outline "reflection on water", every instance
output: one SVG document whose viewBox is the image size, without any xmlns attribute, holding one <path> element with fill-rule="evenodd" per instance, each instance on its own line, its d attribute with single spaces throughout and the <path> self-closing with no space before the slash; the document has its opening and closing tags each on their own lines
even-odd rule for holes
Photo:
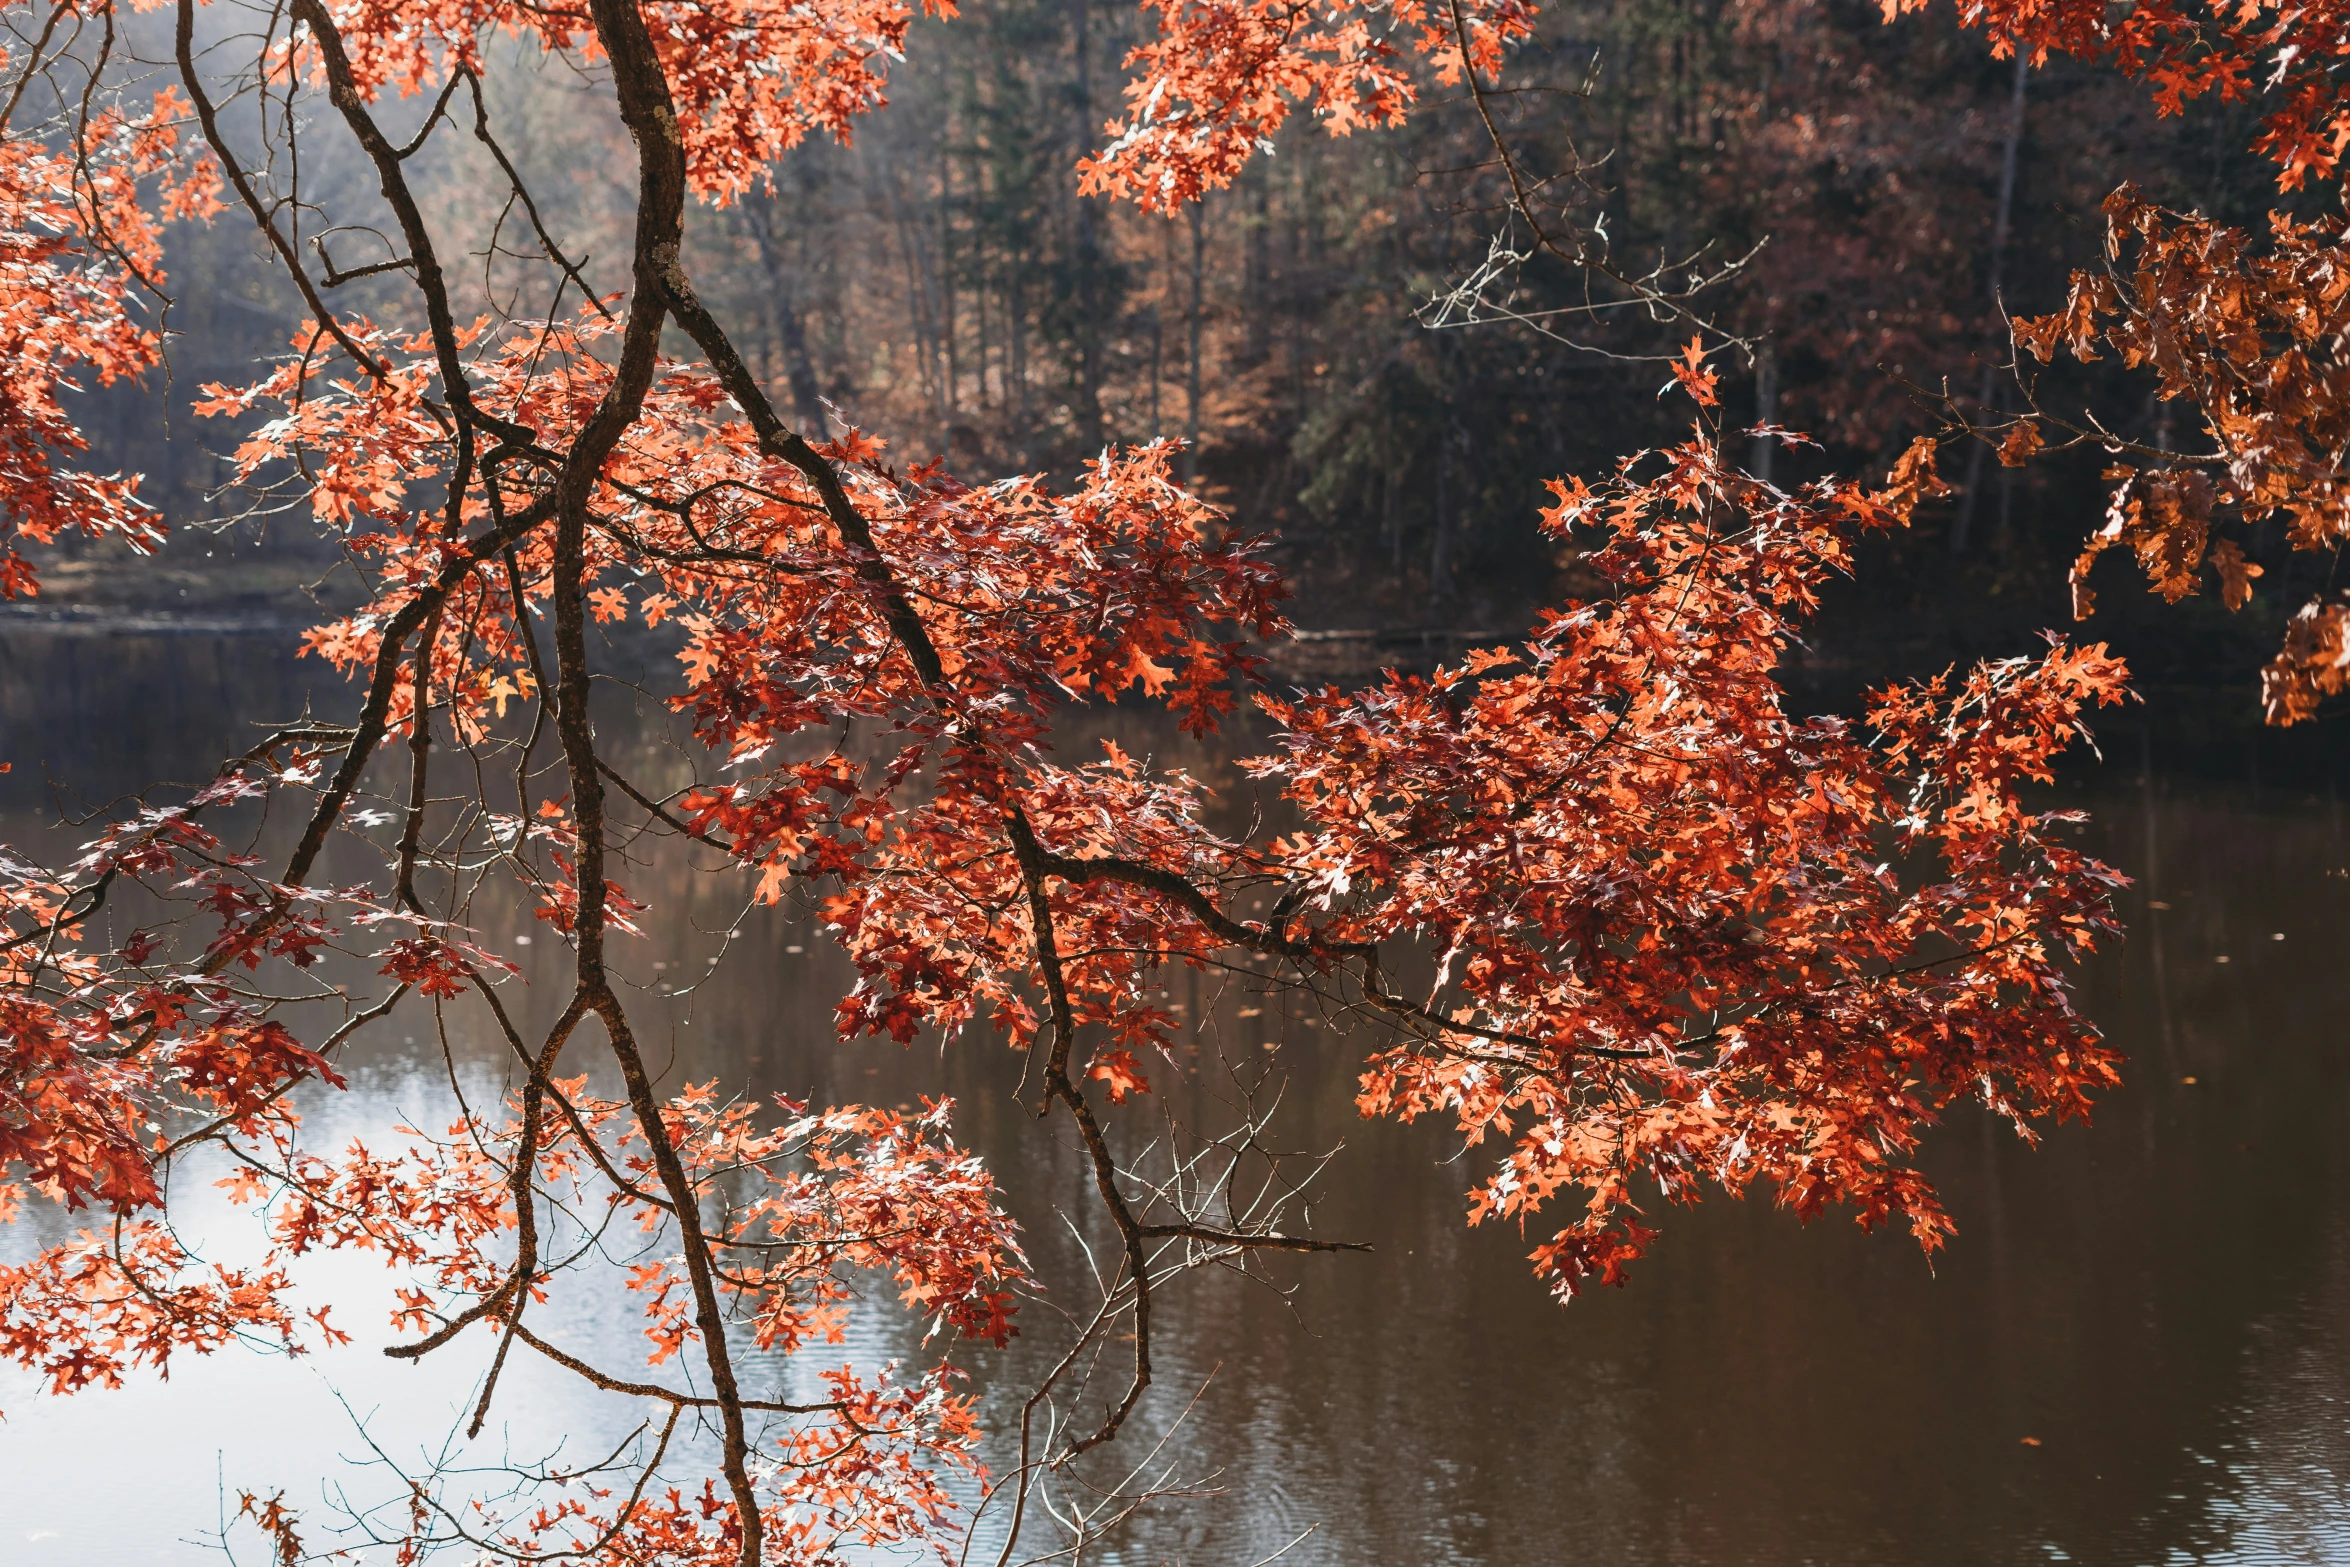
<svg viewBox="0 0 2350 1567">
<path fill-rule="evenodd" d="M 2350 1138 L 2350 1071 L 2341 1019 L 2350 857 L 2338 809 L 2312 800 L 2246 799 L 2110 770 L 2096 783 L 2086 844 L 2134 874 L 2131 941 L 2085 976 L 2085 1005 L 2131 1053 L 2130 1081 L 2090 1126 L 2056 1130 L 2036 1153 L 1971 1115 L 1944 1128 L 1929 1157 L 1962 1231 L 1931 1272 L 1908 1242 L 1825 1222 L 1806 1231 L 1760 1202 L 1666 1213 L 1666 1237 L 1629 1286 L 1559 1310 L 1529 1278 L 1515 1234 L 1461 1226 L 1469 1174 L 1435 1130 L 1365 1125 L 1352 1114 L 1353 1053 L 1297 1020 L 1176 980 L 1207 1051 L 1287 1074 L 1286 1145 L 1346 1145 L 1313 1212 L 1319 1233 L 1375 1242 L 1374 1255 L 1309 1259 L 1294 1297 L 1212 1276 L 1162 1307 L 1158 1392 L 1137 1449 L 1206 1389 L 1167 1449 L 1186 1478 L 1212 1477 L 1223 1495 L 1148 1516 L 1103 1561 L 1251 1563 L 1306 1533 L 1285 1563 L 2350 1562 Z M 383 1495 L 385 1476 L 339 1465 L 365 1452 L 353 1414 L 392 1452 L 441 1440 L 479 1365 L 396 1366 L 366 1342 L 381 1316 L 353 1304 L 336 1315 L 362 1342 L 306 1365 L 235 1354 L 175 1366 L 171 1383 L 53 1402 L 0 1378 L 0 1562 L 187 1561 L 224 1488 Z M 741 911 L 739 888 L 664 859 L 637 872 L 668 920 L 634 954 L 648 1021 L 665 1015 L 675 1078 L 722 1075 L 751 1089 L 895 1103 L 944 1084 L 960 1101 L 958 1135 L 985 1153 L 1011 1191 L 1045 1275 L 1074 1280 L 1083 1255 L 1060 1215 L 1099 1245 L 1076 1157 L 1009 1098 L 1017 1061 L 979 1041 L 947 1051 L 832 1043 L 828 1008 L 844 982 L 837 959 L 783 911 Z M 279 717 L 330 686 L 248 641 L 0 641 L 8 838 L 24 843 L 46 807 L 22 765 L 65 712 L 81 726 L 43 759 L 92 798 L 144 776 L 194 776 L 242 731 L 233 704 Z M 350 1092 L 315 1107 L 335 1136 L 445 1112 L 449 1091 L 437 1044 L 394 1022 L 368 1046 Z M 503 1395 L 512 1452 L 608 1447 L 633 1419 L 560 1378 L 536 1374 Z M 968 1357 L 1001 1430 L 1026 1379 L 1058 1346 L 1041 1311 L 1010 1350 Z M 913 1328 L 877 1302 L 844 1352 L 862 1362 L 920 1352 Z M 457 1069 L 475 1092 L 502 1068 L 486 1037 L 456 1028 Z M 365 1298 L 384 1284 L 367 1263 L 327 1262 L 320 1285 Z M 576 1317 L 563 1325 L 582 1342 L 622 1343 L 634 1324 Z M 1227 788 L 1237 782 L 1213 753 L 1157 747 Z M 1164 1085 L 1177 1108 L 1209 1091 L 1198 1081 Z"/>
</svg>

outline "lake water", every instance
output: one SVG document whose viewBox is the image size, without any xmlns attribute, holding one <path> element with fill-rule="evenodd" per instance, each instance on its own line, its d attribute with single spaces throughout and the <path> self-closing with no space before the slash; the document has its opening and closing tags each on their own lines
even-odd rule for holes
<svg viewBox="0 0 2350 1567">
<path fill-rule="evenodd" d="M 2139 879 L 2126 904 L 2131 939 L 2084 974 L 2084 1006 L 2130 1053 L 2127 1087 L 2034 1152 L 1970 1114 L 1940 1130 L 1928 1156 L 1961 1230 L 1931 1271 L 1910 1243 L 1829 1220 L 1805 1229 L 1760 1201 L 1664 1212 L 1664 1238 L 1628 1286 L 1559 1309 L 1528 1274 L 1519 1236 L 1461 1223 L 1469 1171 L 1439 1129 L 1364 1124 L 1352 1112 L 1354 1048 L 1248 998 L 1176 988 L 1207 1049 L 1288 1080 L 1282 1134 L 1292 1147 L 1346 1145 L 1319 1187 L 1315 1231 L 1378 1248 L 1284 1269 L 1295 1296 L 1206 1274 L 1161 1306 L 1158 1391 L 1122 1442 L 1139 1456 L 1191 1407 L 1160 1451 L 1177 1475 L 1219 1495 L 1161 1506 L 1089 1560 L 1252 1564 L 1295 1541 L 1284 1563 L 2350 1563 L 2350 920 L 2350 848 L 2339 809 L 2309 795 L 2190 785 L 2117 764 L 2090 783 L 2088 845 Z M 172 1380 L 56 1401 L 0 1375 L 0 1564 L 200 1562 L 225 1496 L 282 1488 L 302 1508 L 397 1494 L 369 1444 L 398 1459 L 443 1440 L 489 1341 L 409 1367 L 379 1357 L 383 1277 L 361 1260 L 332 1259 L 305 1276 L 359 1343 L 297 1363 L 237 1352 L 174 1366 Z M 738 888 L 674 862 L 645 866 L 640 879 L 669 918 L 632 958 L 678 1078 L 720 1076 L 746 1089 L 895 1103 L 943 1086 L 959 1099 L 958 1133 L 999 1171 L 1046 1279 L 1073 1280 L 1102 1229 L 1059 1125 L 1043 1128 L 1009 1098 L 1017 1064 L 1005 1050 L 836 1043 L 828 1021 L 843 967 L 783 911 L 741 912 Z M 342 710 L 341 691 L 260 639 L 12 635 L 0 639 L 0 759 L 11 760 L 0 838 L 54 850 L 42 763 L 94 798 L 150 777 L 196 778 L 244 733 L 242 715 Z M 308 1106 L 328 1139 L 443 1112 L 450 1092 L 438 1043 L 395 1021 L 352 1058 L 352 1089 Z M 610 1447 L 637 1418 L 557 1375 L 510 1380 L 487 1445 L 516 1455 Z M 1018 1386 L 1061 1346 L 1050 1313 L 1032 1310 L 1011 1349 L 963 1355 L 1003 1430 Z M 847 1354 L 862 1361 L 920 1352 L 910 1325 L 880 1304 L 859 1314 Z M 548 1321 L 622 1355 L 634 1325 L 559 1298 Z M 481 1092 L 503 1071 L 491 1042 L 458 1029 L 458 1080 Z M 727 958 L 692 995 L 662 999 L 657 975 L 700 974 L 723 945 Z M 188 1226 L 228 1237 L 235 1223 L 196 1192 Z M 1195 1105 L 1212 1083 L 1167 1083 L 1164 1103 Z M 1231 783 L 1218 755 L 1192 750 L 1182 761 Z M 771 1375 L 805 1387 L 821 1356 Z"/>
</svg>

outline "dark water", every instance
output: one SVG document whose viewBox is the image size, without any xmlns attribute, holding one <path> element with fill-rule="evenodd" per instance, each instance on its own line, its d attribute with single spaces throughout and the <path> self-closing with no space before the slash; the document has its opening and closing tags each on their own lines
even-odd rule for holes
<svg viewBox="0 0 2350 1567">
<path fill-rule="evenodd" d="M 1351 1110 L 1356 1048 L 1263 1005 L 1178 980 L 1174 996 L 1202 1026 L 1199 1076 L 1167 1085 L 1154 1105 L 1207 1120 L 1222 1058 L 1287 1083 L 1281 1138 L 1299 1149 L 1346 1145 L 1318 1187 L 1315 1230 L 1378 1247 L 1285 1270 L 1295 1296 L 1207 1274 L 1161 1308 L 1158 1391 L 1128 1438 L 1138 1459 L 1190 1407 L 1160 1461 L 1215 1496 L 1161 1506 L 1089 1560 L 1253 1564 L 1291 1542 L 1287 1563 L 1611 1563 L 2350 1562 L 2350 1031 L 2350 842 L 2325 798 L 2178 781 L 2129 764 L 2090 778 L 2088 845 L 2136 876 L 2129 942 L 2084 975 L 2085 1006 L 2131 1054 L 2129 1081 L 2090 1125 L 2054 1131 L 2036 1152 L 1969 1115 L 1942 1129 L 1929 1154 L 1961 1232 L 1931 1271 L 1908 1241 L 1825 1221 L 1806 1230 L 1760 1201 L 1664 1212 L 1665 1238 L 1627 1287 L 1559 1309 L 1529 1277 L 1515 1233 L 1463 1228 L 1461 1195 L 1475 1175 L 1437 1129 L 1366 1125 Z M 479 1365 L 391 1368 L 368 1343 L 380 1277 L 354 1259 L 325 1264 L 313 1286 L 352 1295 L 358 1348 L 295 1365 L 238 1354 L 175 1367 L 172 1381 L 57 1402 L 0 1378 L 0 1563 L 197 1561 L 220 1495 L 262 1486 L 315 1508 L 325 1482 L 357 1501 L 388 1492 L 358 1429 L 395 1456 L 439 1441 Z M 828 1012 L 845 979 L 809 928 L 778 911 L 742 912 L 734 884 L 658 859 L 636 881 L 670 917 L 635 956 L 644 1012 L 675 1052 L 673 1075 L 892 1104 L 943 1085 L 960 1100 L 958 1127 L 1009 1187 L 1041 1270 L 1076 1301 L 1077 1232 L 1102 1242 L 1073 1152 L 1009 1099 L 1017 1062 L 984 1042 L 927 1050 L 832 1041 Z M 0 759 L 12 760 L 2 838 L 38 841 L 43 760 L 94 799 L 146 776 L 195 777 L 244 733 L 230 714 L 339 710 L 340 690 L 257 639 L 0 639 Z M 324 1137 L 431 1113 L 448 1095 L 438 1051 L 394 1025 L 358 1057 L 352 1093 L 311 1106 Z M 507 1393 L 506 1451 L 610 1440 L 634 1419 L 554 1377 L 528 1376 Z M 1047 1313 L 1010 1350 L 967 1357 L 993 1417 L 1008 1424 L 1012 1391 L 1061 1345 Z M 919 1352 L 907 1323 L 879 1307 L 861 1316 L 848 1353 L 865 1360 Z M 580 1298 L 550 1308 L 582 1342 L 624 1346 L 633 1329 Z M 481 1088 L 503 1068 L 459 1020 L 459 1071 Z M 1233 790 L 1224 757 L 1176 748 L 1174 758 Z M 658 991 L 726 951 L 702 989 L 664 1000 Z M 190 1227 L 232 1232 L 199 1194 Z"/>
</svg>

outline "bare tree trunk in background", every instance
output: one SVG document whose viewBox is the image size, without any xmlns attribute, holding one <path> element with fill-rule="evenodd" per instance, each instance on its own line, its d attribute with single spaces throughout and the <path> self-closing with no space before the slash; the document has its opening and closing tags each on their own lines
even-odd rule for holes
<svg viewBox="0 0 2350 1567">
<path fill-rule="evenodd" d="M 989 308 L 991 276 L 986 224 L 982 218 L 975 218 L 973 258 L 975 280 L 974 311 L 978 350 L 977 395 L 982 410 L 999 406 L 1000 398 L 990 384 L 991 367 L 995 365 L 996 347 L 992 330 L 992 314 Z M 984 172 L 975 167 L 973 178 L 973 196 L 979 213 L 984 213 Z M 1000 367 L 997 386 L 1000 391 Z"/>
<path fill-rule="evenodd" d="M 1177 270 L 1174 223 L 1170 220 L 1162 228 L 1162 252 L 1159 269 L 1160 285 L 1152 307 L 1152 361 L 1150 403 L 1151 439 L 1158 440 L 1162 433 L 1161 397 L 1164 368 L 1164 330 L 1168 307 L 1175 294 Z"/>
<path fill-rule="evenodd" d="M 1025 281 L 1029 257 L 1024 253 L 1016 253 L 1008 259 L 1006 306 L 1008 402 L 1012 412 L 1011 429 L 1018 466 L 1029 467 L 1032 434 L 1026 349 Z"/>
<path fill-rule="evenodd" d="M 776 199 L 772 194 L 752 197 L 744 203 L 747 224 L 755 243 L 768 286 L 769 303 L 782 355 L 786 382 L 804 433 L 811 439 L 829 434 L 820 389 L 808 352 L 803 322 L 798 308 L 792 274 L 775 231 Z"/>
<path fill-rule="evenodd" d="M 1776 425 L 1777 421 L 1778 369 L 1771 339 L 1766 334 L 1758 354 L 1756 392 L 1756 422 L 1758 426 Z M 1777 440 L 1757 434 L 1750 442 L 1749 470 L 1764 484 L 1771 483 Z M 1772 120 L 1772 95 L 1776 77 L 1777 49 L 1775 45 L 1764 54 L 1758 105 L 1761 121 L 1767 126 Z"/>
<path fill-rule="evenodd" d="M 1398 496 L 1399 488 L 1398 475 L 1392 465 L 1382 472 L 1382 497 L 1383 523 L 1389 548 L 1391 577 L 1400 585 L 1404 569 L 1403 543 Z"/>
<path fill-rule="evenodd" d="M 942 299 L 941 323 L 943 356 L 939 422 L 939 449 L 942 454 L 951 452 L 951 430 L 959 405 L 959 370 L 954 240 L 951 137 L 942 129 L 939 151 L 938 194 L 939 273 Z"/>
<path fill-rule="evenodd" d="M 1303 428 L 1308 415 L 1306 320 L 1302 303 L 1309 285 L 1302 287 L 1310 262 L 1310 220 L 1305 208 L 1303 181 L 1303 155 L 1291 165 L 1299 180 L 1291 192 L 1285 272 L 1287 285 L 1282 291 L 1282 312 L 1289 350 L 1293 428 Z"/>
<path fill-rule="evenodd" d="M 1775 354 L 1766 340 L 1758 355 L 1755 417 L 1757 426 L 1775 425 L 1777 420 L 1778 379 Z M 1750 443 L 1749 468 L 1754 477 L 1767 484 L 1771 481 L 1774 455 L 1778 444 L 1775 438 L 1757 434 Z"/>
<path fill-rule="evenodd" d="M 1187 488 L 1196 487 L 1201 433 L 1204 260 L 1204 197 L 1191 203 L 1187 209 L 1191 235 L 1190 295 L 1188 313 L 1187 410 L 1184 483 Z"/>
<path fill-rule="evenodd" d="M 2018 178 L 2029 66 L 2027 55 L 2019 49 L 2015 62 L 2010 108 L 1994 224 L 1988 277 L 1990 301 L 1995 312 L 2000 309 L 2005 251 L 2011 225 L 2013 201 Z M 1971 444 L 1965 487 L 1950 538 L 1951 553 L 1955 556 L 1966 553 L 1981 485 L 1985 446 L 1979 439 Z M 1979 416 L 1997 416 L 1999 387 L 1996 362 L 1985 360 L 1977 401 Z"/>
<path fill-rule="evenodd" d="M 1427 599 L 1432 608 L 1441 608 L 1446 600 L 1450 565 L 1449 561 L 1452 461 L 1453 441 L 1449 430 L 1438 440 L 1434 519 L 1429 562 Z"/>
<path fill-rule="evenodd" d="M 756 337 L 746 350 L 746 357 L 755 360 L 754 372 L 763 388 L 776 385 L 781 374 L 780 332 L 772 285 L 765 292 L 753 291 Z M 760 252 L 762 275 L 771 275 L 773 269 L 766 264 L 765 246 L 761 244 L 748 213 L 753 197 L 745 197 L 719 216 L 720 228 L 730 241 L 750 241 Z"/>
<path fill-rule="evenodd" d="M 1311 140 L 1301 143 L 1298 157 L 1291 162 L 1291 198 L 1290 253 L 1287 270 L 1291 285 L 1285 289 L 1283 303 L 1290 340 L 1295 422 L 1302 429 L 1309 418 L 1309 394 L 1312 380 L 1308 339 L 1311 302 L 1319 292 L 1320 256 L 1309 172 L 1319 144 Z"/>
<path fill-rule="evenodd" d="M 1270 280 L 1269 233 L 1269 176 L 1261 162 L 1253 165 L 1249 178 L 1252 192 L 1252 212 L 1247 222 L 1246 265 L 1244 295 L 1247 330 L 1247 359 L 1251 365 L 1261 363 L 1269 354 L 1269 319 L 1264 303 Z"/>
<path fill-rule="evenodd" d="M 894 159 L 884 152 L 881 182 L 897 239 L 906 281 L 907 300 L 923 396 L 943 409 L 945 393 L 939 382 L 944 359 L 937 329 L 939 303 L 926 224 L 916 217 L 900 181 L 900 171 Z"/>
<path fill-rule="evenodd" d="M 1085 452 L 1090 455 L 1102 445 L 1100 300 L 1098 296 L 1099 250 L 1094 199 L 1081 195 L 1076 197 L 1076 251 L 1080 393 L 1078 413 Z M 1090 151 L 1095 133 L 1090 90 L 1090 0 L 1073 0 L 1075 69 L 1073 90 L 1080 151 Z"/>
</svg>

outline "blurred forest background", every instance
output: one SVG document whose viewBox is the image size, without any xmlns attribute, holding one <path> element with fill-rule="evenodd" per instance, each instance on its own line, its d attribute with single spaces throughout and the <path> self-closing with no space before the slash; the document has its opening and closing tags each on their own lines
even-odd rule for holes
<svg viewBox="0 0 2350 1567">
<path fill-rule="evenodd" d="M 781 158 L 773 191 L 690 218 L 699 269 L 785 403 L 813 426 L 835 409 L 912 461 L 937 457 L 974 482 L 1018 471 L 1069 473 L 1105 443 L 1181 437 L 1196 484 L 1272 547 L 1295 581 L 1302 627 L 1511 632 L 1573 582 L 1574 563 L 1535 528 L 1546 478 L 1607 472 L 1622 455 L 1680 434 L 1688 404 L 1657 396 L 1688 327 L 1634 309 L 1542 316 L 1583 296 L 1564 268 L 1530 263 L 1493 290 L 1539 321 L 1443 325 L 1431 307 L 1511 238 L 1504 188 L 1474 104 L 1444 101 L 1404 131 L 1336 139 L 1297 119 L 1241 182 L 1173 221 L 1074 193 L 1073 164 L 1098 145 L 1147 15 L 1099 0 L 975 0 L 960 19 L 924 21 L 853 148 L 809 142 Z M 2269 168 L 2249 154 L 2257 105 L 2158 119 L 2143 88 L 2068 61 L 2026 71 L 1939 11 L 1889 24 L 1861 0 L 1572 0 L 1550 7 L 1491 104 L 1526 168 L 1588 172 L 1544 190 L 1625 269 L 1722 274 L 1695 308 L 1757 349 L 1719 362 L 1729 419 L 1797 428 L 1823 444 L 1795 455 L 1756 444 L 1749 465 L 1782 483 L 1810 471 L 1879 469 L 1914 435 L 2001 399 L 2008 345 L 2000 310 L 2045 312 L 2101 250 L 2100 200 L 2125 178 L 2163 202 L 2250 224 L 2278 200 Z M 1919 530 L 1876 546 L 1804 655 L 1825 686 L 1844 689 L 1982 653 L 2023 652 L 2038 629 L 2068 624 L 2064 568 L 2104 509 L 2093 451 L 2013 469 L 1955 442 L 1942 459 L 1957 492 Z M 95 462 L 139 471 L 176 529 L 177 596 L 265 598 L 332 565 L 304 517 L 207 536 L 228 435 L 187 412 L 203 383 L 248 381 L 279 342 L 282 278 L 241 221 L 175 231 L 172 384 L 91 396 Z M 2256 721 L 2256 671 L 2317 564 L 2275 547 L 2253 609 L 2231 617 L 2210 599 L 2164 607 L 2120 559 L 2100 566 L 2101 613 L 2083 632 L 2122 646 L 2149 688 L 2199 692 L 2215 738 Z M 591 236 L 586 272 L 600 289 L 624 284 L 628 145 L 593 94 L 514 42 L 503 135 L 564 234 Z M 2169 412 L 2111 366 L 2049 370 L 2044 386 L 2126 433 L 2156 431 Z M 513 296 L 495 254 L 476 257 L 478 298 L 527 316 L 558 302 Z M 363 224 L 316 235 L 346 271 L 387 255 Z M 131 580 L 114 562 L 51 578 L 67 600 Z M 437 184 L 449 203 L 497 185 L 468 178 L 460 155 Z M 303 170 L 311 188 L 371 186 L 356 168 Z M 339 296 L 364 310 L 366 280 Z M 528 215 L 505 217 L 522 249 Z"/>
</svg>

